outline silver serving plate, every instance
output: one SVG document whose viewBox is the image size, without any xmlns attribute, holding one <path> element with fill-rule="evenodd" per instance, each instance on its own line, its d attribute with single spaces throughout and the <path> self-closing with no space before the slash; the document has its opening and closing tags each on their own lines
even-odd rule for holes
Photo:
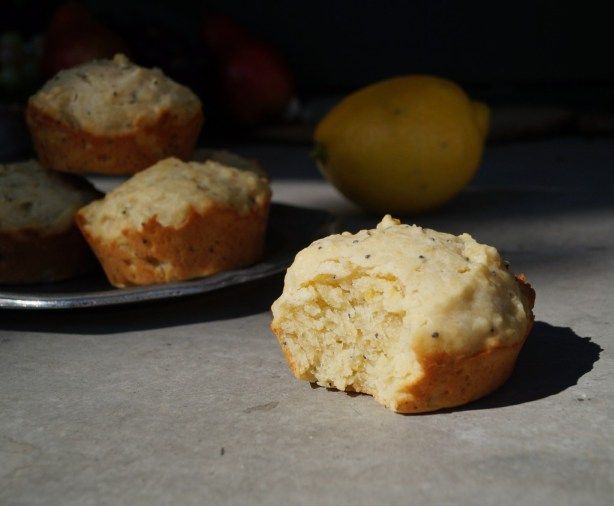
<svg viewBox="0 0 614 506">
<path fill-rule="evenodd" d="M 207 277 L 183 282 L 125 288 L 116 288 L 110 285 L 101 271 L 67 281 L 49 284 L 12 286 L 0 286 L 0 308 L 11 309 L 63 309 L 95 307 L 128 304 L 146 301 L 179 297 L 209 292 L 223 288 L 267 277 L 284 271 L 292 262 L 296 253 L 317 238 L 334 233 L 336 224 L 333 216 L 326 212 L 280 204 L 272 204 L 266 241 L 265 253 L 261 262 L 246 268 L 228 271 Z"/>
</svg>

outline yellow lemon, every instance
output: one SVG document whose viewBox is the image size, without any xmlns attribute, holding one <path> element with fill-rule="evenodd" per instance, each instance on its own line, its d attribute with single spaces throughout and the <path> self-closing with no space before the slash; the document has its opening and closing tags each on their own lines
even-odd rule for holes
<svg viewBox="0 0 614 506">
<path fill-rule="evenodd" d="M 391 79 L 373 84 L 346 97 L 325 116 L 316 128 L 314 155 L 323 174 L 349 199 L 366 209 L 374 212 L 415 213 L 431 209 L 444 203 L 458 193 L 473 177 L 480 162 L 489 122 L 489 111 L 487 105 L 471 100 L 459 86 L 445 79 L 423 75 L 411 75 Z"/>
</svg>

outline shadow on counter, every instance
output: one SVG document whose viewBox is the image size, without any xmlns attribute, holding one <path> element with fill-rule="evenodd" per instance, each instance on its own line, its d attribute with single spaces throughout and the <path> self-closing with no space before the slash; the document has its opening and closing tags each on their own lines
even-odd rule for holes
<svg viewBox="0 0 614 506">
<path fill-rule="evenodd" d="M 603 349 L 588 337 L 578 336 L 571 328 L 553 326 L 544 322 L 536 322 L 520 354 L 515 368 L 511 376 L 503 386 L 488 396 L 467 405 L 447 411 L 492 409 L 531 402 L 557 394 L 577 384 L 580 378 L 591 370 Z M 584 397 L 577 400 L 584 401 Z"/>
<path fill-rule="evenodd" d="M 93 309 L 45 310 L 36 311 L 0 310 L 0 330 L 49 333 L 96 335 L 138 331 L 231 319 L 248 316 L 268 311 L 273 301 L 281 294 L 283 286 L 283 273 L 268 278 L 222 289 L 211 293 L 169 300 L 138 303 L 122 306 L 104 307 Z"/>
<path fill-rule="evenodd" d="M 493 393 L 483 398 L 462 406 L 431 412 L 408 414 L 402 416 L 430 416 L 461 411 L 471 411 L 500 408 L 527 403 L 555 395 L 577 384 L 581 377 L 592 370 L 594 365 L 598 360 L 603 349 L 589 338 L 578 336 L 571 328 L 553 326 L 544 322 L 536 322 L 518 358 L 514 371 L 506 383 Z M 351 397 L 366 395 L 358 392 L 345 392 Z M 322 387 L 312 382 L 311 387 L 315 389 Z M 589 400 L 582 397 L 578 397 L 578 401 Z M 326 390 L 336 391 L 335 387 Z"/>
</svg>

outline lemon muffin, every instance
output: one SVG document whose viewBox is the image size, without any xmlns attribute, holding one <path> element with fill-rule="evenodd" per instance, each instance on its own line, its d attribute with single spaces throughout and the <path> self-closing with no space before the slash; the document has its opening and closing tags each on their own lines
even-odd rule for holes
<svg viewBox="0 0 614 506">
<path fill-rule="evenodd" d="M 456 236 L 408 225 L 386 216 L 376 229 L 330 236 L 317 241 L 299 253 L 286 275 L 283 294 L 272 306 L 273 317 L 272 326 L 292 371 L 297 378 L 341 390 L 367 393 L 392 410 L 403 413 L 423 412 L 459 405 L 481 397 L 500 386 L 509 376 L 533 322 L 534 292 L 521 276 L 515 279 L 495 248 L 478 243 L 467 234 Z"/>
<path fill-rule="evenodd" d="M 62 71 L 44 85 L 42 89 L 29 99 L 26 112 L 26 118 L 41 164 L 47 168 L 74 173 L 132 174 L 170 156 L 188 159 L 192 154 L 203 120 L 200 100 L 192 91 L 167 77 L 158 69 L 147 69 L 130 62 L 124 55 L 116 55 L 113 60 L 97 60 Z"/>
<path fill-rule="evenodd" d="M 77 224 L 99 259 L 111 284 L 119 287 L 185 280 L 247 265 L 259 260 L 263 249 L 270 198 L 269 181 L 253 172 L 242 170 L 212 161 L 200 162 L 184 162 L 175 158 L 168 158 L 137 174 L 98 201 L 93 202 L 77 212 Z"/>
<path fill-rule="evenodd" d="M 55 281 L 65 279 L 81 273 L 94 264 L 91 252 L 74 224 L 74 215 L 79 208 L 101 195 L 83 179 L 76 176 L 60 174 L 45 170 L 35 161 L 0 165 L 0 284 L 20 284 Z"/>
</svg>

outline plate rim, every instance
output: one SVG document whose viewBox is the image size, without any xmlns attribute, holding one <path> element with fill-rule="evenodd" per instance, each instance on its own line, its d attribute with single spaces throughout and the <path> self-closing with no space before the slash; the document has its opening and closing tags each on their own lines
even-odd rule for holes
<svg viewBox="0 0 614 506">
<path fill-rule="evenodd" d="M 284 252 L 287 258 L 282 257 L 277 264 L 266 265 L 266 259 L 247 267 L 218 273 L 210 276 L 172 283 L 122 288 L 109 287 L 109 289 L 92 292 L 23 293 L 3 291 L 0 284 L 0 310 L 46 310 L 79 309 L 118 306 L 184 297 L 197 294 L 214 292 L 226 287 L 236 286 L 275 275 L 285 271 L 291 263 L 298 250 Z M 315 217 L 320 215 L 320 221 L 309 233 L 302 236 L 295 235 L 294 240 L 298 238 L 307 244 L 326 234 L 334 233 L 338 225 L 338 219 L 329 211 L 275 202 L 271 206 L 271 215 L 276 207 L 286 211 L 308 213 Z M 253 272 L 259 265 L 263 270 Z M 250 270 L 248 278 L 242 279 Z"/>
</svg>

